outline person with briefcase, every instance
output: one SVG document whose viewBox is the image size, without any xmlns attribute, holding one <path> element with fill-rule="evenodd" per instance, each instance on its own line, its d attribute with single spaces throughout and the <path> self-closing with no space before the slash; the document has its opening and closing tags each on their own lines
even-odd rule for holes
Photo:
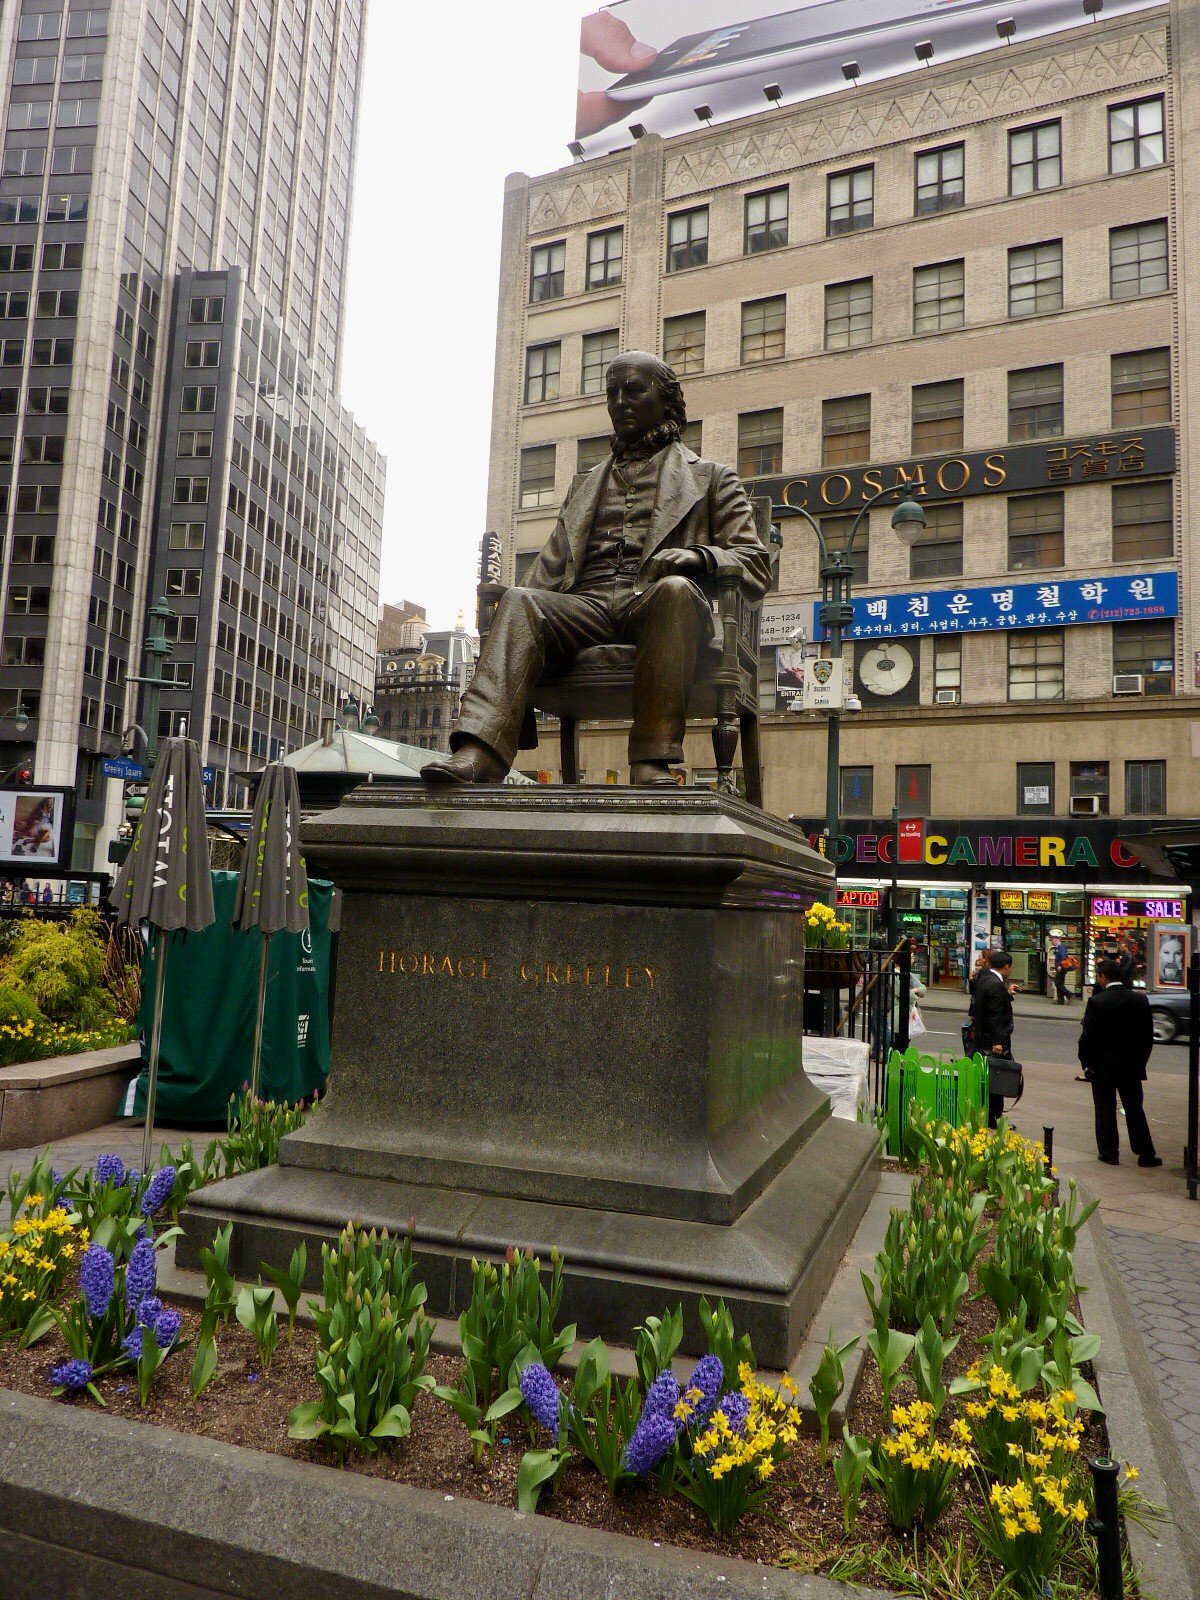
<svg viewBox="0 0 1200 1600">
<path fill-rule="evenodd" d="M 1118 1095 L 1124 1110 L 1129 1141 L 1141 1167 L 1161 1166 L 1143 1107 L 1143 1086 L 1154 1041 L 1152 1012 L 1145 992 L 1131 987 L 1125 981 L 1122 961 L 1106 957 L 1097 964 L 1096 988 L 1086 1004 L 1077 1054 L 1093 1094 L 1098 1159 L 1105 1164 L 1119 1164 L 1119 1136 L 1116 1105 Z"/>
<path fill-rule="evenodd" d="M 1012 1039 L 1014 1019 L 1010 981 L 1013 957 L 1006 951 L 992 952 L 989 965 L 977 972 L 971 1002 L 974 1049 L 984 1056 L 990 1071 L 988 1127 L 995 1129 L 1006 1099 L 1019 1100 L 1023 1090 L 1023 1071 L 1012 1058 Z"/>
</svg>

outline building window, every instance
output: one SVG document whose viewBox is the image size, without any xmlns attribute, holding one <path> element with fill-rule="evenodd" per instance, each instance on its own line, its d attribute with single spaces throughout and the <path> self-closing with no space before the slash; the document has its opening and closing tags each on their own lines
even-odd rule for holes
<svg viewBox="0 0 1200 1600">
<path fill-rule="evenodd" d="M 1112 355 L 1112 421 L 1115 428 L 1132 428 L 1169 422 L 1172 415 L 1170 353 L 1168 347 L 1149 350 Z"/>
<path fill-rule="evenodd" d="M 1138 297 L 1165 291 L 1169 285 L 1167 250 L 1167 225 L 1164 218 L 1127 227 L 1115 228 L 1110 231 L 1110 273 L 1111 295 L 1114 300 Z"/>
<path fill-rule="evenodd" d="M 915 158 L 915 214 L 921 216 L 961 207 L 965 200 L 965 147 L 962 142 L 918 153 Z"/>
<path fill-rule="evenodd" d="M 171 522 L 169 529 L 169 548 L 173 550 L 188 550 L 203 549 L 205 540 L 205 522 Z"/>
<path fill-rule="evenodd" d="M 520 587 L 523 583 L 525 578 L 538 558 L 539 552 L 534 551 L 516 553 L 514 560 L 514 585 Z"/>
<path fill-rule="evenodd" d="M 1039 629 L 1009 633 L 1008 638 L 1008 701 L 1029 701 L 1060 700 L 1064 699 L 1064 654 L 1063 631 L 1058 629 Z"/>
<path fill-rule="evenodd" d="M 738 473 L 743 479 L 782 473 L 783 425 L 783 410 L 779 408 L 741 414 L 738 420 Z"/>
<path fill-rule="evenodd" d="M 855 519 L 853 515 L 827 515 L 819 519 L 827 549 L 845 559 L 847 546 L 851 536 Z M 869 518 L 864 518 L 860 524 L 848 560 L 851 571 L 851 581 L 854 586 L 865 584 L 868 580 L 869 560 Z"/>
<path fill-rule="evenodd" d="M 822 411 L 822 466 L 829 467 L 870 461 L 871 415 L 871 395 L 864 394 L 823 401 Z"/>
<path fill-rule="evenodd" d="M 680 442 L 687 448 L 693 451 L 698 457 L 701 453 L 702 435 L 702 420 L 690 420 L 684 427 L 681 433 Z"/>
<path fill-rule="evenodd" d="M 582 367 L 581 390 L 582 394 L 602 394 L 605 390 L 605 377 L 609 367 L 619 354 L 619 329 L 610 329 L 585 335 L 582 342 Z"/>
<path fill-rule="evenodd" d="M 1018 196 L 1061 186 L 1061 123 L 1055 120 L 1009 132 L 1009 193 Z"/>
<path fill-rule="evenodd" d="M 747 255 L 785 246 L 788 242 L 789 208 L 789 188 L 784 186 L 746 196 L 745 204 L 744 231 L 744 251 Z"/>
<path fill-rule="evenodd" d="M 566 246 L 563 240 L 546 245 L 534 247 L 531 252 L 530 287 L 530 303 L 537 303 L 561 297 L 564 292 Z"/>
<path fill-rule="evenodd" d="M 913 333 L 922 333 L 961 328 L 964 322 L 965 276 L 963 259 L 959 259 L 913 269 Z"/>
<path fill-rule="evenodd" d="M 203 458 L 211 458 L 213 451 L 213 430 L 188 429 L 179 431 L 177 443 L 177 454 L 182 457 Z"/>
<path fill-rule="evenodd" d="M 680 377 L 703 372 L 705 363 L 706 313 L 701 311 L 665 319 L 664 324 L 664 360 Z"/>
<path fill-rule="evenodd" d="M 672 214 L 668 219 L 667 272 L 676 272 L 708 263 L 709 207 L 703 206 Z"/>
<path fill-rule="evenodd" d="M 826 350 L 855 347 L 869 343 L 872 337 L 873 307 L 873 281 L 870 277 L 827 286 L 825 292 L 824 341 Z"/>
<path fill-rule="evenodd" d="M 552 343 L 532 346 L 527 349 L 524 400 L 527 405 L 558 399 L 559 395 L 561 366 L 561 343 Z"/>
<path fill-rule="evenodd" d="M 1060 493 L 1011 496 L 1008 501 L 1008 566 L 1010 571 L 1061 567 L 1064 563 L 1064 496 Z"/>
<path fill-rule="evenodd" d="M 912 765 L 898 765 L 896 769 L 896 806 L 901 818 L 927 817 L 931 815 L 930 795 L 931 791 L 931 766 L 924 764 Z"/>
<path fill-rule="evenodd" d="M 623 227 L 618 227 L 588 234 L 587 250 L 586 289 L 591 290 L 615 286 L 622 282 L 623 272 Z"/>
<path fill-rule="evenodd" d="M 198 597 L 201 592 L 202 570 L 197 568 L 168 567 L 166 571 L 166 592 L 168 596 L 181 597 Z"/>
<path fill-rule="evenodd" d="M 1034 246 L 1011 249 L 1008 254 L 1009 272 L 1009 315 L 1014 318 L 1059 311 L 1063 304 L 1062 240 L 1052 240 Z"/>
<path fill-rule="evenodd" d="M 926 524 L 917 541 L 910 548 L 910 578 L 926 578 L 955 577 L 962 575 L 963 547 L 963 508 L 961 503 L 938 503 L 925 506 Z"/>
<path fill-rule="evenodd" d="M 198 386 L 190 385 L 184 387 L 182 393 L 181 409 L 184 413 L 195 414 L 210 413 L 216 410 L 216 386 Z"/>
<path fill-rule="evenodd" d="M 741 362 L 745 364 L 782 359 L 785 353 L 786 329 L 786 296 L 781 295 L 742 303 Z"/>
<path fill-rule="evenodd" d="M 961 449 L 963 445 L 964 401 L 964 384 L 962 379 L 914 386 L 912 392 L 912 449 L 914 454 L 934 453 Z"/>
<path fill-rule="evenodd" d="M 1071 762 L 1070 767 L 1070 792 L 1071 812 L 1075 814 L 1093 812 L 1109 814 L 1109 762 Z"/>
<path fill-rule="evenodd" d="M 207 504 L 209 496 L 209 478 L 205 476 L 177 476 L 174 481 L 174 504 Z"/>
<path fill-rule="evenodd" d="M 830 175 L 827 181 L 827 234 L 831 236 L 871 227 L 873 222 L 874 165 L 866 165 L 844 172 Z"/>
<path fill-rule="evenodd" d="M 934 639 L 933 652 L 933 687 L 935 704 L 956 703 L 961 696 L 962 682 L 962 643 L 959 637 L 943 637 Z"/>
<path fill-rule="evenodd" d="M 1148 695 L 1172 695 L 1175 689 L 1175 624 L 1173 620 L 1157 620 L 1113 624 L 1113 674 L 1137 674 L 1143 678 L 1143 692 Z"/>
<path fill-rule="evenodd" d="M 842 817 L 869 818 L 873 816 L 873 768 L 869 766 L 842 767 L 839 772 L 840 782 L 839 810 Z"/>
<path fill-rule="evenodd" d="M 1113 561 L 1129 561 L 1173 556 L 1174 551 L 1172 485 L 1170 479 L 1152 482 L 1115 485 L 1113 489 Z"/>
<path fill-rule="evenodd" d="M 1159 815 L 1166 813 L 1166 760 L 1145 760 L 1125 762 L 1125 812 L 1130 815 Z"/>
<path fill-rule="evenodd" d="M 1054 763 L 1017 763 L 1017 811 L 1019 815 L 1054 814 L 1055 767 Z"/>
<path fill-rule="evenodd" d="M 556 452 L 554 443 L 522 449 L 520 456 L 520 481 L 519 504 L 522 509 L 541 507 L 552 504 L 554 499 Z"/>
<path fill-rule="evenodd" d="M 20 147 L 7 147 L 4 152 L 3 161 L 3 175 L 12 177 L 41 176 L 44 171 L 46 149 L 44 145 Z"/>
<path fill-rule="evenodd" d="M 1008 375 L 1009 438 L 1014 441 L 1062 436 L 1064 423 L 1064 369 L 1060 363 L 1012 371 Z"/>
<path fill-rule="evenodd" d="M 223 296 L 195 296 L 190 298 L 189 321 L 193 324 L 219 324 L 224 320 L 225 301 Z"/>
<path fill-rule="evenodd" d="M 600 435 L 579 439 L 577 443 L 577 473 L 587 473 L 610 457 L 610 441 L 608 435 Z"/>
<path fill-rule="evenodd" d="M 220 364 L 221 346 L 220 341 L 187 341 L 185 348 L 185 366 L 191 368 L 215 368 Z"/>
<path fill-rule="evenodd" d="M 1165 127 L 1164 98 L 1159 95 L 1109 108 L 1109 145 L 1110 171 L 1114 174 L 1165 164 Z"/>
</svg>

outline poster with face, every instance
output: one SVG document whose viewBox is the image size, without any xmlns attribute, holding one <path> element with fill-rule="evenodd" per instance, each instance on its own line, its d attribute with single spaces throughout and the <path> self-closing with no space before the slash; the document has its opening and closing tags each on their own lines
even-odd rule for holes
<svg viewBox="0 0 1200 1600">
<path fill-rule="evenodd" d="M 32 790 L 0 792 L 0 862 L 17 863 L 58 863 L 62 844 L 64 798 L 60 793 Z"/>
<path fill-rule="evenodd" d="M 1186 977 L 1189 955 L 1190 929 L 1187 925 L 1157 924 L 1154 929 L 1154 968 L 1153 987 L 1164 989 L 1181 989 L 1186 987 Z"/>
</svg>

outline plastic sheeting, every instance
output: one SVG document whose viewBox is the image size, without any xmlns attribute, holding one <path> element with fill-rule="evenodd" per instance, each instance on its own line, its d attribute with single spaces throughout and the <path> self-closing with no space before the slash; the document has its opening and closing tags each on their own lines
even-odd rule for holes
<svg viewBox="0 0 1200 1600">
<path fill-rule="evenodd" d="M 870 1047 L 865 1041 L 819 1037 L 805 1035 L 803 1043 L 803 1069 L 818 1090 L 829 1095 L 833 1116 L 854 1122 L 859 1119 L 860 1107 L 866 1112 L 869 1106 L 868 1082 Z"/>
</svg>

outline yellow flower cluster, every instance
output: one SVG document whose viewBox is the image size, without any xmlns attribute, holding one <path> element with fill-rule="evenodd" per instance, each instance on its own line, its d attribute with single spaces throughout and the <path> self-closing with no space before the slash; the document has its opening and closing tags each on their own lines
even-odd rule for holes
<svg viewBox="0 0 1200 1600">
<path fill-rule="evenodd" d="M 961 1469 L 973 1466 L 972 1436 L 968 1425 L 958 1419 L 951 1425 L 952 1443 L 933 1438 L 933 1425 L 937 1421 L 934 1405 L 916 1399 L 908 1406 L 895 1406 L 892 1412 L 892 1424 L 899 1431 L 881 1440 L 881 1448 L 890 1458 L 902 1458 L 903 1464 L 918 1472 L 928 1472 L 937 1464 L 951 1464 Z"/>
<path fill-rule="evenodd" d="M 0 1332 L 23 1327 L 37 1306 L 51 1300 L 60 1286 L 66 1267 L 79 1253 L 87 1242 L 88 1230 L 78 1226 L 78 1218 L 57 1207 L 44 1213 L 45 1196 L 32 1192 L 25 1199 L 21 1215 L 14 1220 L 8 1233 L 0 1236 Z"/>
<path fill-rule="evenodd" d="M 851 925 L 838 919 L 834 910 L 826 902 L 815 902 L 809 909 L 806 918 L 808 927 L 814 929 L 828 929 L 843 933 L 849 932 Z"/>
<path fill-rule="evenodd" d="M 1069 1504 L 1066 1497 L 1072 1485 L 1068 1473 L 1055 1476 L 1038 1472 L 1031 1481 L 1021 1478 L 1011 1485 L 993 1483 L 988 1499 L 996 1513 L 1006 1538 L 1015 1540 L 1023 1534 L 1037 1535 L 1042 1533 L 1047 1511 L 1054 1513 L 1061 1523 L 1071 1521 L 1082 1525 L 1088 1518 L 1087 1506 L 1080 1498 Z"/>
<path fill-rule="evenodd" d="M 695 1413 L 696 1407 L 703 1398 L 703 1393 L 699 1388 L 691 1386 L 682 1394 L 673 1411 L 673 1418 L 682 1423 L 688 1423 Z"/>
<path fill-rule="evenodd" d="M 734 1433 L 722 1409 L 716 1411 L 707 1429 L 696 1441 L 694 1455 L 714 1481 L 719 1481 L 736 1468 L 747 1468 L 758 1480 L 765 1481 L 773 1474 L 778 1463 L 799 1438 L 799 1418 L 794 1402 L 798 1392 L 795 1383 L 785 1374 L 777 1391 L 757 1381 L 750 1366 L 743 1362 L 739 1368 L 740 1392 L 749 1404 L 749 1411 L 742 1431 Z"/>
</svg>

